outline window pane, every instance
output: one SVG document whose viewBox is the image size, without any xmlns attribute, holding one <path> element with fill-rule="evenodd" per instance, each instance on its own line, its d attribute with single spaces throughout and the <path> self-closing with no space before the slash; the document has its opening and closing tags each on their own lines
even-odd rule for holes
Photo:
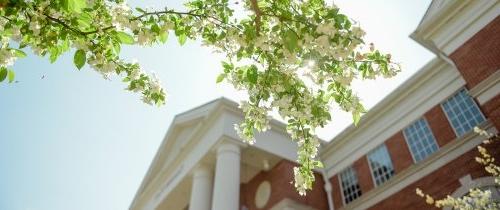
<svg viewBox="0 0 500 210">
<path fill-rule="evenodd" d="M 362 195 L 361 190 L 358 181 L 356 171 L 351 167 L 349 167 L 340 173 L 340 177 L 343 191 L 344 199 L 345 203 L 347 204 L 351 202 Z"/>
<path fill-rule="evenodd" d="M 372 151 L 367 155 L 374 179 L 377 186 L 383 183 L 391 178 L 394 174 L 394 170 L 390 156 L 385 145 L 381 145 Z"/>
<path fill-rule="evenodd" d="M 418 120 L 411 125 L 404 129 L 404 135 L 413 157 L 416 163 L 424 159 L 433 153 L 438 150 L 438 146 L 434 137 L 428 125 L 426 120 L 422 118 Z"/>
<path fill-rule="evenodd" d="M 446 113 L 447 117 L 456 133 L 459 137 L 472 130 L 474 126 L 476 126 L 481 123 L 485 121 L 485 119 L 480 110 L 472 98 L 470 97 L 465 89 L 463 89 L 445 101 L 442 105 L 443 109 Z"/>
</svg>

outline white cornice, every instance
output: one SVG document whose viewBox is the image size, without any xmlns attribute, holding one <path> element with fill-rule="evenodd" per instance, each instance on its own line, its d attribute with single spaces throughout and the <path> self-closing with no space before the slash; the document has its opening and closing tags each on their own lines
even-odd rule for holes
<svg viewBox="0 0 500 210">
<path fill-rule="evenodd" d="M 434 11 L 426 14 L 423 18 L 421 23 L 417 28 L 410 36 L 413 39 L 436 54 L 442 53 L 449 55 L 461 46 L 475 34 L 500 14 L 500 4 L 498 0 L 462 0 L 460 1 L 444 1 L 440 7 L 434 8 Z"/>
</svg>

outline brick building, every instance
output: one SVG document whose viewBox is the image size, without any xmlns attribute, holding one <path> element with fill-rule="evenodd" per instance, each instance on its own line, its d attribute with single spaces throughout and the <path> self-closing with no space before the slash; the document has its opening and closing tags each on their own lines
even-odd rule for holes
<svg viewBox="0 0 500 210">
<path fill-rule="evenodd" d="M 222 98 L 208 103 L 176 116 L 129 209 L 208 210 L 255 210 L 259 209 L 272 210 L 291 209 L 302 210 L 363 209 L 432 209 L 414 192 L 417 187 L 437 197 L 449 194 L 458 197 L 466 194 L 471 187 L 489 188 L 495 198 L 500 198 L 500 189 L 494 185 L 494 181 L 474 159 L 478 154 L 476 147 L 484 139 L 471 131 L 475 125 L 492 132 L 500 130 L 500 2 L 496 0 L 469 0 L 457 1 L 433 0 L 417 29 L 410 37 L 436 54 L 436 58 L 428 63 L 407 81 L 364 115 L 358 127 L 350 126 L 329 142 L 323 142 L 320 157 L 325 165 L 324 170 L 317 171 L 315 186 L 306 196 L 299 196 L 291 183 L 296 156 L 296 146 L 290 141 L 284 125 L 277 121 L 272 121 L 270 130 L 256 136 L 257 143 L 251 146 L 241 143 L 233 128 L 243 117 L 235 102 Z M 490 145 L 490 152 L 500 160 L 500 144 Z"/>
</svg>

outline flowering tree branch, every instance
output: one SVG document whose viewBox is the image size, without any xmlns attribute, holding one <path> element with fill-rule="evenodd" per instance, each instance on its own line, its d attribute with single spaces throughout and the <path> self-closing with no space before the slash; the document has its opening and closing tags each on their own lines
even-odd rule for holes
<svg viewBox="0 0 500 210">
<path fill-rule="evenodd" d="M 124 60 L 120 56 L 121 46 L 131 44 L 144 46 L 165 43 L 171 33 L 182 46 L 188 40 L 201 40 L 203 44 L 226 56 L 222 64 L 222 72 L 217 78 L 217 82 L 227 81 L 237 89 L 248 91 L 249 99 L 240 104 L 245 116 L 243 122 L 235 126 L 237 132 L 247 143 L 254 143 L 254 132 L 262 132 L 269 128 L 269 113 L 276 110 L 287 123 L 287 130 L 298 145 L 297 161 L 301 166 L 294 169 L 295 179 L 294 184 L 300 194 L 304 195 L 314 181 L 313 170 L 323 166 L 317 158 L 319 143 L 314 130 L 323 126 L 331 120 L 330 110 L 335 103 L 343 110 L 351 113 L 356 124 L 365 110 L 350 86 L 353 79 L 373 79 L 379 77 L 393 77 L 399 70 L 399 66 L 390 60 L 390 55 L 382 53 L 363 41 L 364 31 L 345 15 L 340 13 L 338 8 L 321 0 L 293 1 L 251 0 L 231 3 L 227 0 L 191 0 L 186 3 L 186 11 L 178 11 L 167 8 L 155 11 L 139 8 L 132 9 L 122 0 L 3 0 L 0 9 L 0 82 L 6 79 L 12 83 L 15 71 L 9 68 L 17 59 L 26 56 L 25 50 L 29 47 L 35 55 L 46 56 L 53 63 L 62 53 L 74 50 L 74 64 L 78 70 L 87 65 L 106 78 L 113 74 L 121 76 L 129 91 L 140 93 L 145 103 L 160 105 L 165 103 L 166 94 L 157 78 L 143 71 L 137 63 Z M 241 7 L 254 13 L 238 18 L 234 14 L 234 7 Z"/>
</svg>

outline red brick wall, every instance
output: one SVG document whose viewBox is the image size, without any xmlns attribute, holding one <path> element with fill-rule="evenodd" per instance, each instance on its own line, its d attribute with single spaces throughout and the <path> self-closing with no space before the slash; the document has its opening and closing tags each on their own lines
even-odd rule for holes
<svg viewBox="0 0 500 210">
<path fill-rule="evenodd" d="M 456 136 L 447 118 L 440 105 L 441 104 L 438 104 L 426 113 L 425 114 L 424 116 L 428 122 L 430 127 L 437 142 L 440 148 L 441 147 L 442 147 L 448 143 L 456 138 Z"/>
<path fill-rule="evenodd" d="M 354 162 L 353 167 L 357 173 L 359 185 L 360 185 L 362 193 L 365 193 L 374 188 L 374 185 L 370 169 L 368 164 L 369 164 L 366 156 L 362 156 L 361 158 Z"/>
<path fill-rule="evenodd" d="M 341 187 L 340 186 L 339 179 L 338 175 L 334 175 L 334 176 L 330 178 L 330 182 L 332 186 L 332 194 L 334 205 L 335 208 L 337 209 L 343 206 Z"/>
<path fill-rule="evenodd" d="M 469 173 L 474 178 L 487 175 L 483 167 L 473 159 L 479 154 L 475 148 L 442 167 L 372 207 L 371 209 L 433 209 L 424 200 L 416 195 L 414 191 L 417 187 L 438 198 L 450 194 L 460 186 L 459 179 Z M 471 89 L 496 71 L 500 69 L 500 16 L 496 18 L 450 55 L 466 82 L 467 89 Z M 439 104 L 424 114 L 440 148 L 454 140 L 457 137 Z M 404 170 L 413 164 L 413 160 L 401 130 L 385 142 L 397 174 Z M 361 187 L 364 195 L 374 187 L 366 156 L 358 160 L 353 165 L 357 172 Z M 482 111 L 489 120 L 500 130 L 500 95 L 496 97 L 481 106 Z M 337 209 L 342 206 L 341 191 L 337 174 L 329 179 L 332 183 L 334 204 Z M 490 150 L 498 160 L 500 156 L 500 143 L 490 146 Z"/>
<path fill-rule="evenodd" d="M 485 116 L 493 123 L 497 130 L 500 130 L 500 95 L 497 95 L 481 106 L 481 108 Z"/>
<path fill-rule="evenodd" d="M 426 204 L 424 199 L 416 195 L 415 192 L 416 188 L 420 188 L 426 193 L 431 195 L 435 198 L 442 198 L 446 195 L 451 194 L 461 185 L 458 179 L 471 173 L 472 179 L 485 176 L 489 176 L 485 171 L 483 166 L 478 163 L 474 160 L 479 154 L 475 148 L 474 148 L 441 168 L 408 186 L 384 200 L 373 206 L 369 209 L 375 210 L 398 209 L 414 210 L 427 209 L 438 209 Z M 486 147 L 497 160 L 500 160 L 500 142 L 499 142 Z"/>
<path fill-rule="evenodd" d="M 283 160 L 277 164 L 277 165 L 267 172 L 263 171 L 259 173 L 247 183 L 240 186 L 240 203 L 246 206 L 250 210 L 255 210 L 259 209 L 255 205 L 255 194 L 259 184 L 265 181 L 269 181 L 271 184 L 271 195 L 268 204 L 259 210 L 264 210 L 272 208 L 276 204 L 286 197 L 312 207 L 318 210 L 328 210 L 328 205 L 327 196 L 324 187 L 324 182 L 322 176 L 319 174 L 315 174 L 315 181 L 312 191 L 308 191 L 306 196 L 300 196 L 292 183 L 294 179 L 293 168 L 296 164 L 287 160 Z"/>
<path fill-rule="evenodd" d="M 500 68 L 500 16 L 498 16 L 470 39 L 450 55 L 450 57 L 454 62 L 467 83 L 467 87 L 471 89 L 483 80 Z"/>
<path fill-rule="evenodd" d="M 386 145 L 394 165 L 396 173 L 398 173 L 413 164 L 413 160 L 410 153 L 403 135 L 401 131 L 400 131 L 386 141 Z M 366 156 L 364 156 L 353 163 L 353 167 L 356 171 L 361 189 L 363 193 L 365 193 L 374 188 L 374 185 L 371 173 Z M 329 179 L 332 185 L 332 195 L 334 203 L 335 209 L 339 208 L 343 206 L 342 195 L 339 179 L 338 175 L 335 175 Z"/>
<path fill-rule="evenodd" d="M 392 160 L 396 175 L 398 173 L 399 173 L 405 169 L 413 164 L 413 159 L 412 157 L 409 149 L 406 142 L 402 131 L 400 131 L 394 135 L 385 142 L 387 148 Z"/>
</svg>

